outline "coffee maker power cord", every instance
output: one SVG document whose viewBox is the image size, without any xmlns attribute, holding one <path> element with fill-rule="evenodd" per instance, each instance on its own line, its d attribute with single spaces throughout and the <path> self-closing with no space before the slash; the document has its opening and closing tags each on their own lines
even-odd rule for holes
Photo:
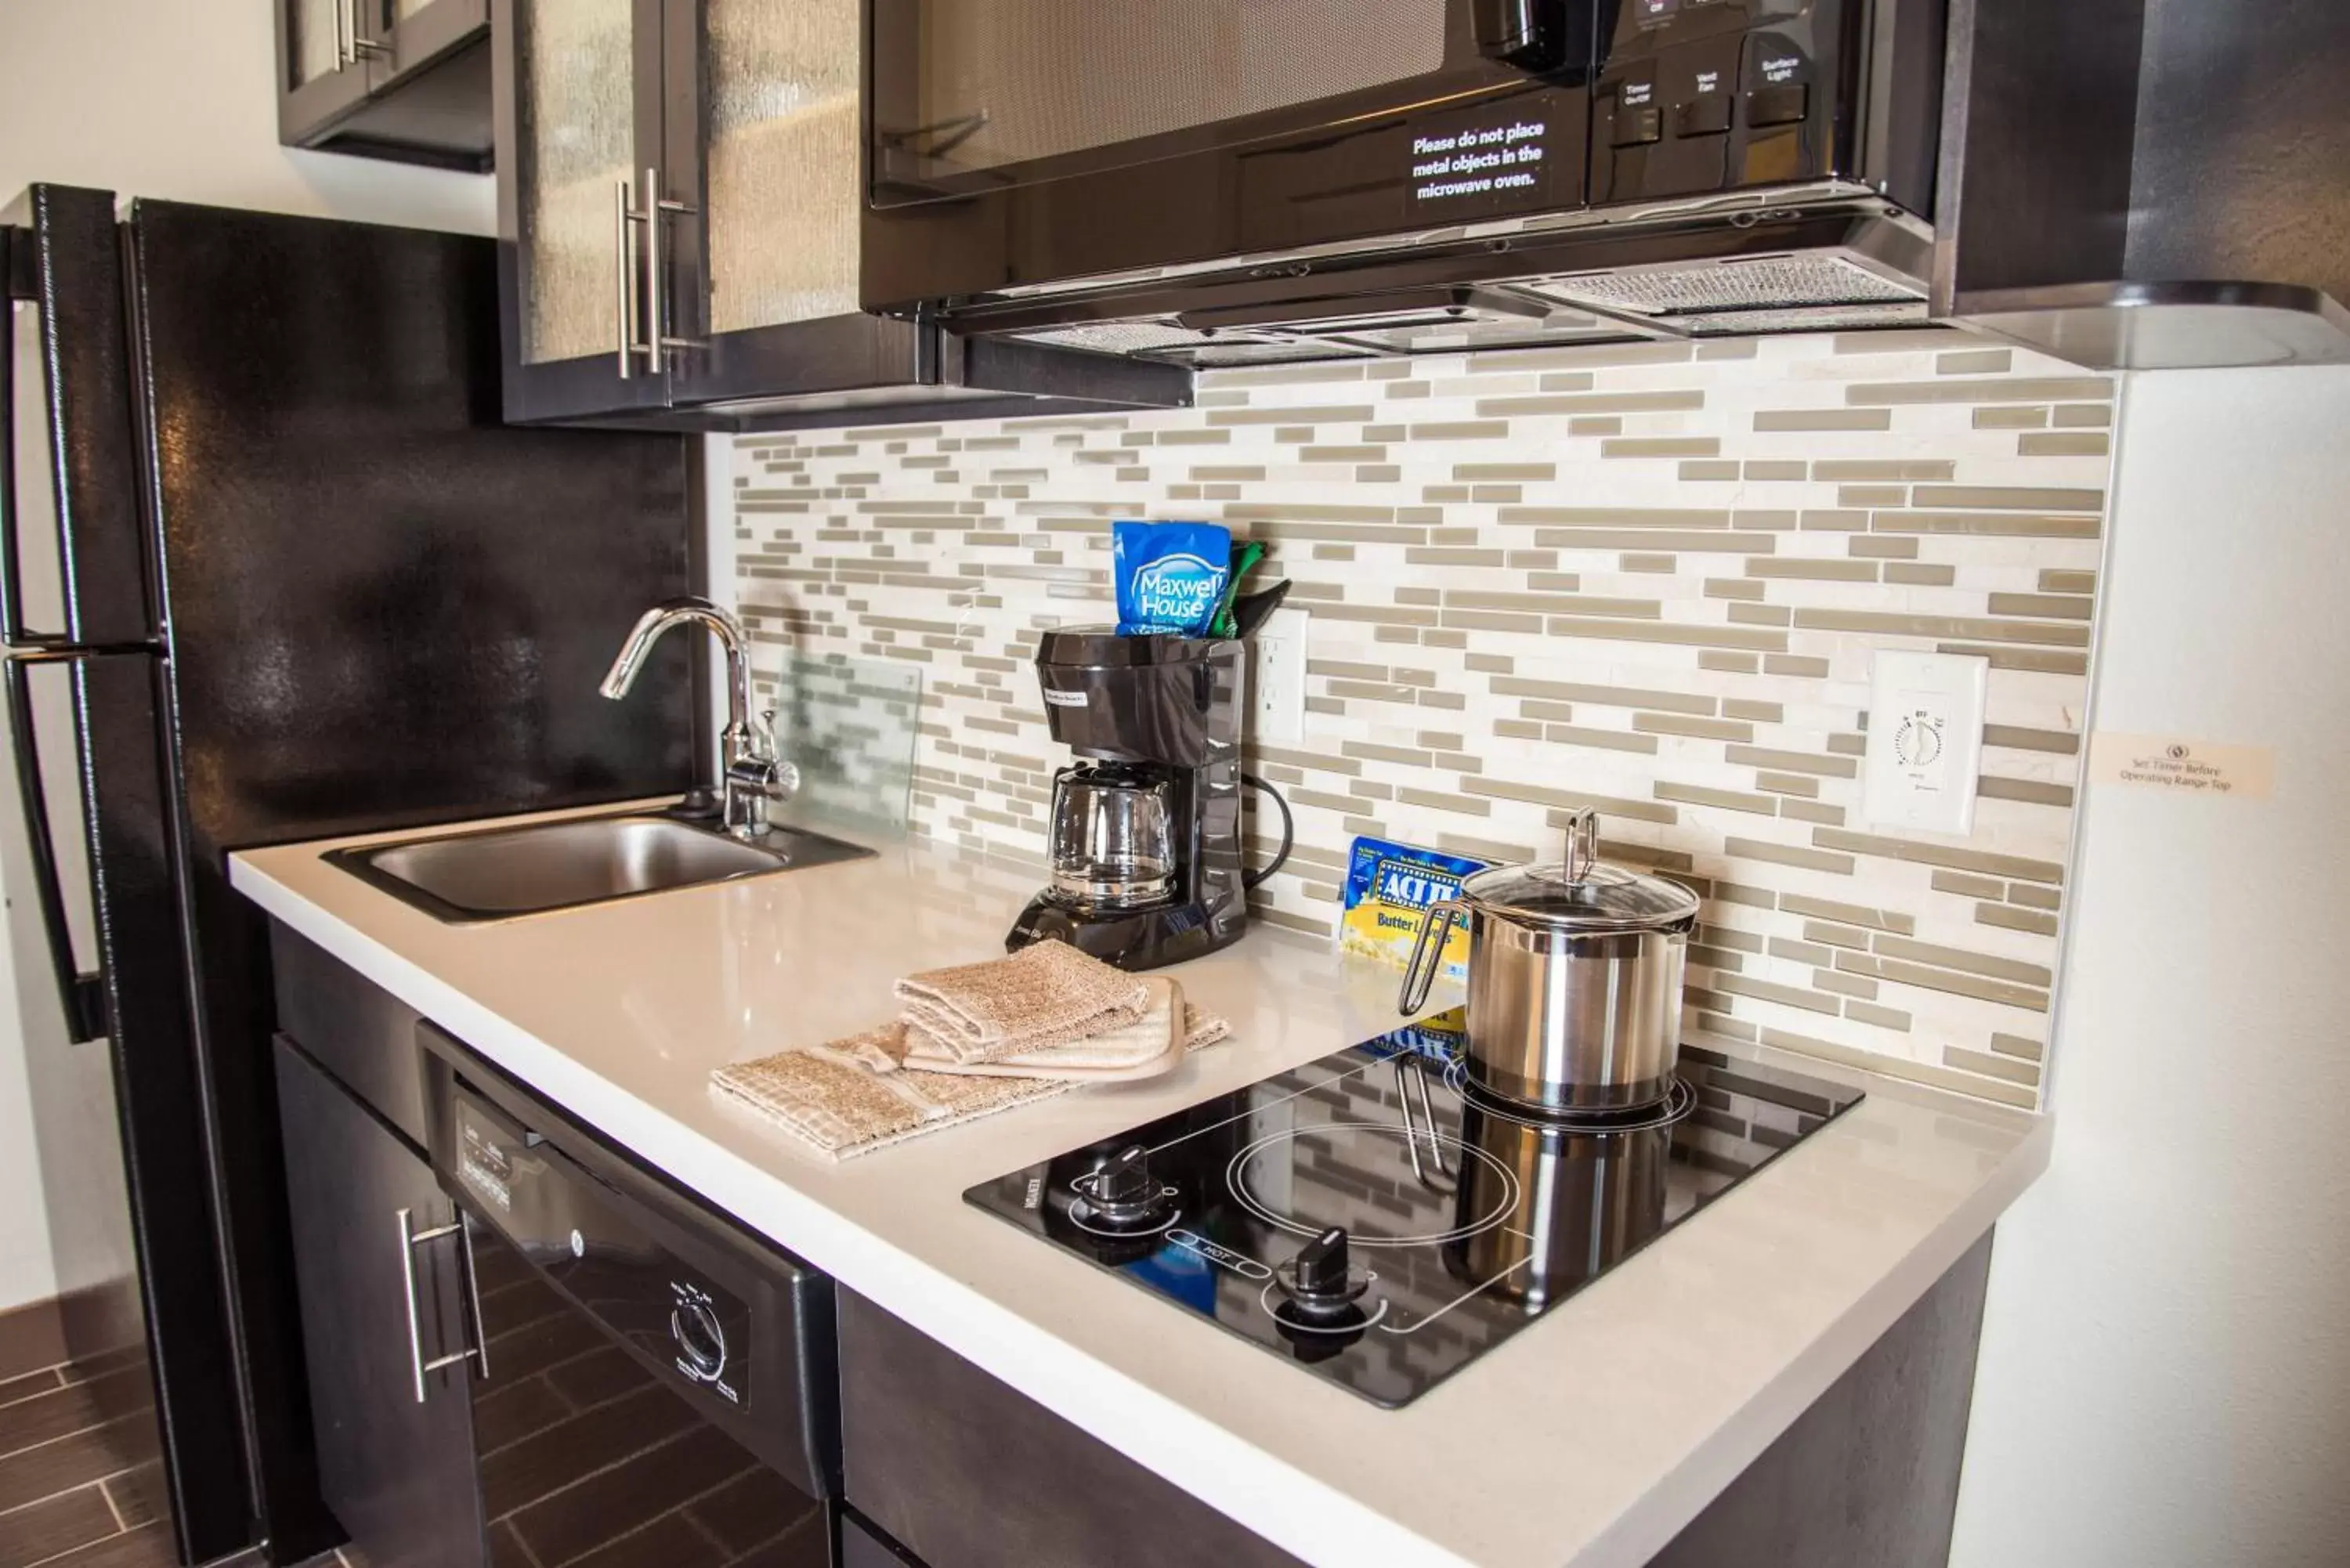
<svg viewBox="0 0 2350 1568">
<path fill-rule="evenodd" d="M 1278 872 L 1290 856 L 1294 844 L 1294 817 L 1285 800 L 1274 786 L 1254 774 L 1243 773 L 1240 777 L 1243 784 L 1263 792 L 1271 801 L 1280 815 L 1282 826 L 1280 847 L 1271 862 L 1261 869 L 1243 875 L 1243 890 L 1253 890 Z"/>
</svg>

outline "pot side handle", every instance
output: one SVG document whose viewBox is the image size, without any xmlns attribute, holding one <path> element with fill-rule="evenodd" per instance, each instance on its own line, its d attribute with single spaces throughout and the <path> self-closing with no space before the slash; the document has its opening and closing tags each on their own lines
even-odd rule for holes
<svg viewBox="0 0 2350 1568">
<path fill-rule="evenodd" d="M 1425 1003 L 1442 963 L 1443 954 L 1454 919 L 1467 910 L 1467 905 L 1460 899 L 1443 899 L 1431 904 L 1424 910 L 1399 994 L 1398 1012 L 1408 1015 L 1417 1012 Z"/>
</svg>

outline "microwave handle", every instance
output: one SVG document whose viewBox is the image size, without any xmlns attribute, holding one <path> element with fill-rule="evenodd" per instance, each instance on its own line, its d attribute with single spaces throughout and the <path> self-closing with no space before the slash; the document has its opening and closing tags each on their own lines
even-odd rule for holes
<svg viewBox="0 0 2350 1568">
<path fill-rule="evenodd" d="M 1554 69 L 1562 63 L 1567 29 L 1565 10 L 1567 0 L 1470 0 L 1477 45 L 1483 57 L 1533 73 Z"/>
</svg>

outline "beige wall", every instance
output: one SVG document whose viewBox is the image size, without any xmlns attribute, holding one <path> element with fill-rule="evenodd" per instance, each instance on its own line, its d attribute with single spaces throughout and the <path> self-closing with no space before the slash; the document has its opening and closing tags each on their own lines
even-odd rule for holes
<svg viewBox="0 0 2350 1568">
<path fill-rule="evenodd" d="M 276 144 L 273 15 L 270 0 L 0 0 L 0 202 L 35 180 L 85 184 L 142 195 L 483 233 L 494 226 L 491 180 L 287 150 Z M 9 902 L 10 941 L 0 943 L 0 1310 L 104 1274 L 110 1261 L 81 1247 L 107 1228 L 66 1225 L 52 1238 L 44 1210 L 111 1203 L 98 1048 L 68 1053 L 48 985 L 26 868 L 24 833 L 12 800 L 0 802 L 0 868 Z M 53 1151 L 62 1143 L 99 1154 L 45 1206 L 35 1157 L 26 1067 L 27 1051 L 62 1053 L 40 1078 L 59 1098 L 42 1106 L 43 1130 Z"/>
</svg>

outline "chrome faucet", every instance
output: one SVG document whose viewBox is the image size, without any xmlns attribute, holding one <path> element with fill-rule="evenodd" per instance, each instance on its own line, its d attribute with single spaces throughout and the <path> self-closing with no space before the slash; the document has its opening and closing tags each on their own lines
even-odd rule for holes
<svg viewBox="0 0 2350 1568">
<path fill-rule="evenodd" d="M 799 785 L 798 769 L 776 755 L 772 709 L 754 714 L 748 639 L 737 616 L 700 597 L 687 596 L 666 601 L 649 609 L 635 625 L 598 689 L 601 696 L 617 701 L 627 695 L 652 647 L 669 631 L 681 625 L 700 624 L 714 634 L 724 651 L 727 664 L 729 722 L 720 736 L 719 765 L 724 828 L 733 837 L 754 840 L 769 830 L 769 805 L 787 800 Z"/>
</svg>

